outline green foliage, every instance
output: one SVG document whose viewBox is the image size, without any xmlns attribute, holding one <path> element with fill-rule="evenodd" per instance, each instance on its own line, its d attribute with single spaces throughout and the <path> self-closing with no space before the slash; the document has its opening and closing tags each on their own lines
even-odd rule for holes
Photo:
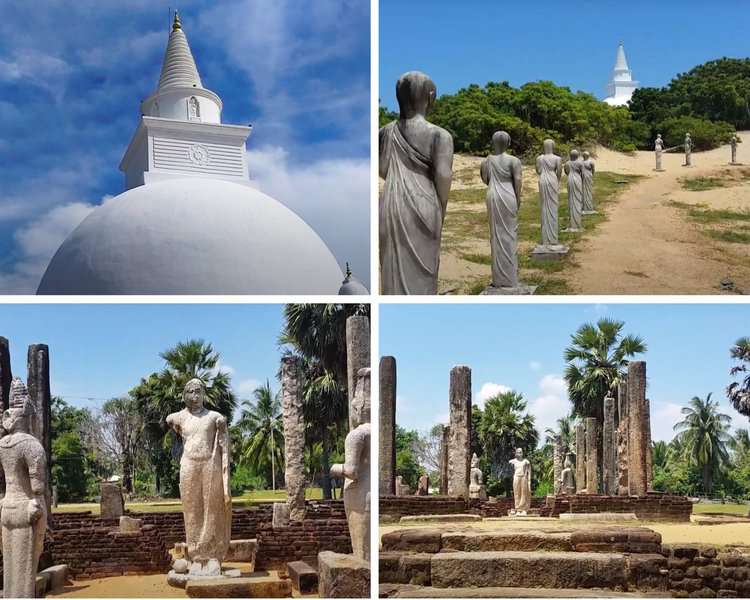
<svg viewBox="0 0 750 600">
<path fill-rule="evenodd" d="M 397 425 L 395 434 L 396 454 L 396 475 L 403 476 L 403 482 L 409 485 L 412 489 L 416 489 L 419 477 L 425 472 L 424 468 L 419 464 L 418 457 L 418 448 L 421 442 L 419 434 L 416 430 L 406 430 Z"/>
<path fill-rule="evenodd" d="M 734 131 L 734 127 L 728 123 L 720 121 L 713 122 L 702 118 L 687 116 L 681 116 L 668 118 L 657 124 L 656 128 L 662 135 L 667 147 L 683 145 L 686 132 L 690 132 L 694 150 L 708 150 L 729 142 Z"/>
<path fill-rule="evenodd" d="M 379 108 L 379 127 L 381 128 L 390 122 L 394 120 L 398 119 L 398 114 L 394 112 L 390 111 L 384 106 L 380 105 Z"/>
<path fill-rule="evenodd" d="M 53 484 L 57 486 L 59 501 L 64 502 L 79 502 L 85 500 L 89 494 L 89 489 L 96 485 L 96 477 L 93 471 L 96 465 L 93 455 L 83 440 L 85 427 L 91 420 L 91 413 L 86 409 L 72 407 L 59 397 L 53 397 L 51 405 L 51 471 Z"/>
<path fill-rule="evenodd" d="M 254 491 L 267 489 L 265 477 L 254 473 L 251 467 L 243 465 L 237 465 L 233 470 L 230 477 L 230 486 L 232 495 L 237 496 L 249 491 Z"/>
<path fill-rule="evenodd" d="M 726 394 L 732 405 L 739 413 L 750 417 L 750 337 L 742 337 L 736 341 L 734 345 L 730 350 L 730 355 L 735 363 L 730 370 L 730 375 L 734 380 L 738 375 L 742 377 L 741 381 L 733 381 L 726 387 Z"/>
</svg>

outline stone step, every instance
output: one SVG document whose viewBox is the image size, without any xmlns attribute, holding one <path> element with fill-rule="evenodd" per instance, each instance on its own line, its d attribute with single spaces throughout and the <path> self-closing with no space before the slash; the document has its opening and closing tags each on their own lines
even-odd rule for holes
<svg viewBox="0 0 750 600">
<path fill-rule="evenodd" d="M 430 523 L 434 522 L 443 523 L 472 522 L 481 522 L 483 518 L 479 515 L 463 513 L 465 514 L 432 514 L 405 516 L 401 517 L 400 522 L 404 524 L 415 523 Z"/>
<path fill-rule="evenodd" d="M 528 598 L 660 598 L 664 597 L 664 592 L 618 592 L 609 590 L 593 589 L 537 588 L 517 588 L 497 587 L 475 588 L 436 588 L 429 586 L 403 584 L 381 583 L 379 587 L 379 598 Z"/>
<path fill-rule="evenodd" d="M 580 552 L 557 552 L 486 551 L 482 552 L 449 552 L 434 554 L 430 560 L 430 584 L 437 588 L 474 587 L 554 588 L 581 589 L 599 588 L 615 590 L 630 590 L 637 589 L 655 591 L 666 590 L 666 558 L 660 554 L 640 555 L 632 562 L 628 556 L 618 553 Z"/>
</svg>

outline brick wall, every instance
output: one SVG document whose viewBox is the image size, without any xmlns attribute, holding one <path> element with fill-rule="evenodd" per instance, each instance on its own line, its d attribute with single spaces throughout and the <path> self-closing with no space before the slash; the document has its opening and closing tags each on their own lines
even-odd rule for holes
<svg viewBox="0 0 750 600">
<path fill-rule="evenodd" d="M 581 513 L 613 512 L 618 513 L 635 513 L 639 519 L 649 521 L 689 522 L 692 511 L 692 504 L 686 497 L 659 493 L 650 493 L 645 496 L 610 496 L 581 494 L 573 496 L 549 496 L 546 500 L 546 510 L 541 511 L 542 516 L 551 516 L 555 517 L 564 512 Z"/>
<path fill-rule="evenodd" d="M 379 510 L 381 517 L 386 516 L 393 518 L 399 518 L 403 516 L 434 514 L 456 514 L 465 513 L 469 510 L 466 501 L 460 497 L 441 496 L 437 495 L 423 496 L 409 496 L 381 495 L 379 499 Z"/>
<path fill-rule="evenodd" d="M 257 534 L 258 548 L 256 556 L 256 569 L 284 568 L 286 563 L 311 557 L 316 557 L 320 551 L 329 551 L 347 554 L 352 553 L 352 548 L 346 519 L 331 519 L 314 518 L 306 519 L 302 522 L 292 523 L 287 527 L 274 529 L 270 523 L 264 523 Z"/>
<path fill-rule="evenodd" d="M 667 557 L 669 589 L 673 597 L 750 597 L 750 549 L 746 547 L 736 549 L 697 545 L 671 545 L 663 544 L 662 554 Z"/>
</svg>

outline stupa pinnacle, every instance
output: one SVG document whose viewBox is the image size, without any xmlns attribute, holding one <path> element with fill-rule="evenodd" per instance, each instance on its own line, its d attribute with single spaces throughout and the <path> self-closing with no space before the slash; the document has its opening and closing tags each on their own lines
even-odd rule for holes
<svg viewBox="0 0 750 600">
<path fill-rule="evenodd" d="M 607 87 L 608 97 L 603 101 L 613 106 L 626 106 L 630 100 L 634 91 L 639 87 L 639 82 L 632 79 L 632 73 L 628 66 L 623 44 L 621 41 L 618 45 L 615 64 L 613 70 L 611 79 Z"/>
</svg>

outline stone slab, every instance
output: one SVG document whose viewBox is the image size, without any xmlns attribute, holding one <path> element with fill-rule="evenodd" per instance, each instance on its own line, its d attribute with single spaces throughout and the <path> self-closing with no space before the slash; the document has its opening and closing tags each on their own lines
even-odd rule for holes
<svg viewBox="0 0 750 600">
<path fill-rule="evenodd" d="M 119 528 L 120 532 L 125 533 L 136 533 L 141 531 L 142 525 L 142 521 L 143 520 L 126 516 L 121 516 L 119 522 Z"/>
<path fill-rule="evenodd" d="M 238 539 L 236 540 L 230 540 L 227 553 L 225 560 L 231 562 L 254 563 L 257 549 L 257 539 Z"/>
<path fill-rule="evenodd" d="M 58 565 L 55 565 L 40 572 L 41 576 L 46 574 L 49 576 L 48 591 L 53 592 L 58 591 L 63 589 L 67 582 L 69 573 L 69 568 L 67 564 L 62 564 Z"/>
<path fill-rule="evenodd" d="M 379 588 L 379 598 L 444 598 L 448 599 L 459 598 L 575 598 L 662 598 L 666 595 L 662 592 L 621 592 L 597 589 L 526 588 L 506 587 L 463 588 L 438 588 L 427 586 L 392 583 L 380 583 Z"/>
<path fill-rule="evenodd" d="M 531 515 L 523 516 L 513 515 L 515 516 L 493 517 L 486 517 L 481 520 L 486 521 L 498 521 L 507 522 L 510 518 L 514 521 L 524 521 L 543 522 L 547 522 L 552 521 L 556 522 L 559 520 L 555 517 L 543 517 L 536 515 Z"/>
<path fill-rule="evenodd" d="M 406 524 L 423 522 L 427 523 L 434 522 L 450 523 L 463 522 L 477 522 L 482 521 L 482 517 L 480 515 L 468 514 L 445 514 L 431 515 L 413 515 L 401 517 L 400 522 Z"/>
<path fill-rule="evenodd" d="M 193 580 L 188 583 L 185 589 L 188 597 L 199 598 L 277 598 L 292 597 L 292 582 L 287 579 L 279 579 L 267 577 L 241 577 L 233 579 L 217 579 Z"/>
<path fill-rule="evenodd" d="M 41 572 L 36 575 L 35 584 L 35 598 L 44 598 L 49 589 L 50 579 L 51 578 L 49 574 Z"/>
<path fill-rule="evenodd" d="M 536 260 L 544 261 L 558 260 L 569 253 L 569 247 L 564 245 L 558 244 L 560 245 L 551 246 L 537 245 L 531 253 L 531 257 Z"/>
<path fill-rule="evenodd" d="M 538 286 L 531 286 L 520 284 L 516 287 L 502 287 L 498 288 L 489 284 L 480 295 L 533 295 L 535 292 Z"/>
<path fill-rule="evenodd" d="M 204 575 L 191 575 L 188 573 L 179 573 L 173 569 L 167 573 L 167 583 L 171 586 L 186 589 L 188 584 L 192 582 L 225 582 L 231 579 L 236 579 L 241 577 L 241 573 L 240 569 L 227 569 L 222 571 L 222 575 L 217 577 Z"/>
<path fill-rule="evenodd" d="M 370 563 L 350 555 L 341 554 L 328 551 L 318 553 L 319 581 L 318 593 L 321 598 L 370 598 Z"/>
<path fill-rule="evenodd" d="M 317 569 L 312 566 L 308 563 L 304 561 L 292 561 L 287 564 L 287 571 L 291 580 L 293 589 L 301 593 L 308 593 L 317 591 L 319 580 Z"/>
<path fill-rule="evenodd" d="M 637 521 L 638 519 L 635 513 L 618 513 L 602 512 L 600 513 L 562 513 L 558 516 L 560 520 L 569 521 Z"/>
<path fill-rule="evenodd" d="M 443 532 L 437 529 L 420 528 L 418 529 L 405 529 L 394 531 L 384 534 L 381 538 L 382 551 L 405 551 L 431 553 L 438 553 L 441 549 L 441 540 Z"/>
<path fill-rule="evenodd" d="M 442 533 L 441 550 L 448 551 L 460 551 L 467 552 L 490 551 L 573 551 L 573 546 L 569 532 L 561 532 L 527 529 L 517 529 L 487 532 L 477 531 L 455 532 Z"/>
</svg>

